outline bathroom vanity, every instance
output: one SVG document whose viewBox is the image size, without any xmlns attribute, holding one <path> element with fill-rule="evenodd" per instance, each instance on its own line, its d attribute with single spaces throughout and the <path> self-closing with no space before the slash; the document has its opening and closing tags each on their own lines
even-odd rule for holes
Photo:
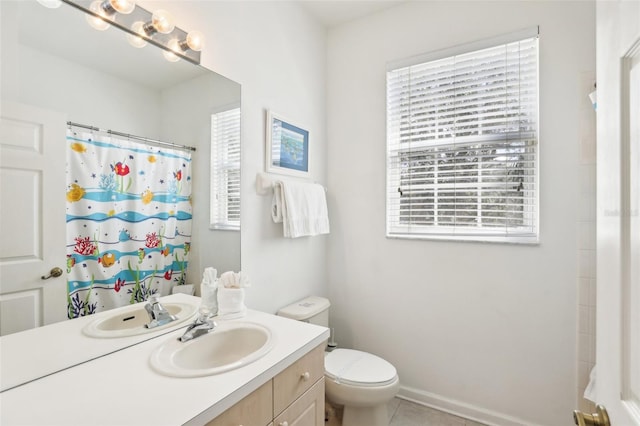
<svg viewBox="0 0 640 426">
<path fill-rule="evenodd" d="M 171 339 L 175 340 L 183 334 L 186 324 L 165 334 L 148 339 L 13 388 L 0 393 L 0 424 L 59 425 L 89 425 L 93 424 L 126 425 L 271 425 L 324 425 L 324 345 L 330 333 L 327 328 L 250 310 L 245 317 L 234 321 L 258 324 L 269 329 L 273 339 L 271 349 L 260 358 L 242 367 L 214 375 L 187 378 L 169 377 L 154 370 L 149 361 L 152 354 Z M 56 351 L 55 342 L 47 341 L 39 345 L 35 341 L 27 348 L 39 351 L 41 362 L 46 362 L 48 354 Z M 103 339 L 81 335 L 83 342 L 78 348 L 90 348 L 93 343 Z M 31 361 L 14 368 L 29 370 Z M 109 339 L 116 345 L 118 338 Z"/>
<path fill-rule="evenodd" d="M 320 426 L 324 424 L 324 354 L 325 344 L 322 343 L 241 401 L 207 424 L 207 426 L 248 425 L 269 425 L 273 420 L 273 425 L 284 426 L 297 424 L 298 425 Z"/>
</svg>

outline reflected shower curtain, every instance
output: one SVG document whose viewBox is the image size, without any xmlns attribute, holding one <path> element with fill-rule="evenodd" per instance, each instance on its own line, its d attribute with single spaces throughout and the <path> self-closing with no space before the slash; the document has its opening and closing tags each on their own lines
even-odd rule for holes
<svg viewBox="0 0 640 426">
<path fill-rule="evenodd" d="M 66 213 L 67 233 L 68 317 L 74 318 L 145 300 L 152 294 L 168 295 L 173 286 L 185 283 L 191 235 L 191 153 L 175 149 L 153 146 L 119 138 L 108 133 L 70 127 L 67 133 L 67 209 Z"/>
</svg>

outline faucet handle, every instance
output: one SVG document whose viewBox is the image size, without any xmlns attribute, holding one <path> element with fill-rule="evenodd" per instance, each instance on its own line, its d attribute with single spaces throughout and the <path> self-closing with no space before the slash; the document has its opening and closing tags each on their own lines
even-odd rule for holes
<svg viewBox="0 0 640 426">
<path fill-rule="evenodd" d="M 149 303 L 154 304 L 159 302 L 160 295 L 157 293 L 156 293 L 149 296 L 148 301 Z"/>
</svg>

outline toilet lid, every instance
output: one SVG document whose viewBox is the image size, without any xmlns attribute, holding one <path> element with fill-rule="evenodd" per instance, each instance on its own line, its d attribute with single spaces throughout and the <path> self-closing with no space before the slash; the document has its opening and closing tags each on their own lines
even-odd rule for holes
<svg viewBox="0 0 640 426">
<path fill-rule="evenodd" d="M 325 375 L 338 383 L 350 384 L 357 386 L 382 386 L 392 383 L 397 377 L 397 373 L 395 367 L 384 359 L 366 352 L 348 349 L 336 349 L 325 356 Z"/>
</svg>

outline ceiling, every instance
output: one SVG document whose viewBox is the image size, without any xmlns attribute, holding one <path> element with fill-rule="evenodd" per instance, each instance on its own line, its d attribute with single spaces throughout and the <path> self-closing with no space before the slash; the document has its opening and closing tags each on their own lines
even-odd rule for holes
<svg viewBox="0 0 640 426">
<path fill-rule="evenodd" d="M 305 9 L 318 19 L 321 23 L 327 27 L 333 27 L 389 8 L 405 2 L 407 0 L 308 0 L 303 0 L 299 2 Z"/>
</svg>

